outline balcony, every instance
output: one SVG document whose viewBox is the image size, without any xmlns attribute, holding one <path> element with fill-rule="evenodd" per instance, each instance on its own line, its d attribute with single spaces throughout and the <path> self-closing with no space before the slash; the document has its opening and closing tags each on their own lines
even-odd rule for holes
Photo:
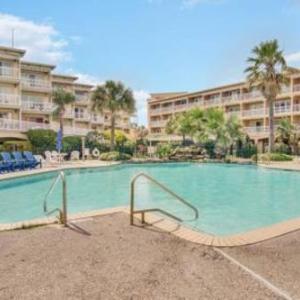
<svg viewBox="0 0 300 300">
<path fill-rule="evenodd" d="M 240 99 L 244 101 L 250 101 L 259 99 L 263 97 L 260 91 L 251 91 L 253 92 L 244 93 L 242 94 Z"/>
<path fill-rule="evenodd" d="M 17 68 L 5 66 L 0 66 L 0 80 L 3 81 L 10 81 L 17 82 L 19 79 L 19 72 Z"/>
<path fill-rule="evenodd" d="M 291 107 L 290 105 L 286 105 L 284 106 L 280 106 L 276 107 L 275 105 L 274 109 L 274 113 L 277 115 L 289 113 L 291 112 Z"/>
<path fill-rule="evenodd" d="M 211 98 L 213 99 L 208 99 L 203 101 L 203 105 L 207 107 L 218 106 L 222 104 L 221 98 Z"/>
<path fill-rule="evenodd" d="M 75 94 L 75 104 L 84 105 L 88 105 L 89 103 L 89 98 L 88 94 L 86 95 L 81 95 Z"/>
<path fill-rule="evenodd" d="M 50 82 L 42 79 L 36 79 L 26 78 L 22 78 L 21 82 L 22 84 L 22 89 L 25 90 L 30 90 L 44 92 L 50 92 L 51 90 L 51 86 Z"/>
<path fill-rule="evenodd" d="M 295 84 L 293 87 L 293 91 L 296 92 L 300 92 L 300 84 Z"/>
<path fill-rule="evenodd" d="M 265 115 L 265 109 L 261 108 L 257 108 L 259 109 L 251 109 L 242 111 L 242 117 L 245 118 L 250 117 L 254 117 L 261 116 L 261 117 Z"/>
<path fill-rule="evenodd" d="M 231 117 L 235 116 L 236 117 L 240 117 L 241 113 L 242 112 L 238 110 L 236 111 L 227 111 L 226 113 L 227 117 Z"/>
<path fill-rule="evenodd" d="M 18 95 L 12 94 L 0 93 L 0 106 L 3 107 L 7 107 L 18 108 L 20 105 L 20 97 Z"/>
<path fill-rule="evenodd" d="M 161 110 L 160 108 L 151 109 L 150 107 L 150 115 L 153 115 L 160 114 Z"/>
<path fill-rule="evenodd" d="M 91 119 L 91 123 L 96 124 L 102 124 L 104 123 L 104 119 L 103 116 L 93 115 L 92 115 Z"/>
<path fill-rule="evenodd" d="M 74 117 L 76 121 L 89 122 L 90 122 L 91 117 L 89 113 L 85 112 L 76 112 L 75 110 L 75 114 Z"/>
<path fill-rule="evenodd" d="M 73 119 L 75 114 L 74 111 L 75 110 L 70 109 L 66 109 L 63 116 L 65 119 Z"/>
<path fill-rule="evenodd" d="M 241 98 L 239 94 L 234 94 L 232 95 L 228 96 L 224 96 L 222 97 L 222 101 L 225 105 L 226 104 L 234 102 L 238 102 L 242 99 Z"/>
<path fill-rule="evenodd" d="M 300 111 L 300 103 L 298 104 L 294 104 L 293 109 L 294 112 L 299 113 Z"/>
<path fill-rule="evenodd" d="M 150 127 L 165 127 L 168 121 L 169 120 L 154 120 L 150 121 Z"/>
<path fill-rule="evenodd" d="M 169 106 L 163 106 L 160 108 L 160 112 L 165 113 L 172 113 L 173 111 L 173 107 L 175 106 L 171 105 Z"/>
<path fill-rule="evenodd" d="M 186 103 L 184 104 L 175 105 L 173 106 L 174 110 L 175 111 L 182 111 L 187 109 L 187 104 Z"/>
<path fill-rule="evenodd" d="M 53 113 L 53 112 L 56 108 L 57 107 L 53 104 L 49 102 L 41 101 L 27 101 L 22 100 L 21 107 L 22 105 L 22 110 L 25 111 L 36 113 L 49 114 Z"/>
<path fill-rule="evenodd" d="M 30 129 L 49 129 L 50 127 L 50 125 L 49 124 L 34 122 L 23 121 L 12 119 L 7 119 L 1 118 L 0 121 L 0 130 L 9 131 L 16 131 L 25 132 L 29 130 Z"/>
<path fill-rule="evenodd" d="M 244 130 L 247 134 L 252 135 L 262 135 L 267 134 L 269 130 L 267 126 L 253 126 L 251 127 L 244 127 Z"/>
</svg>

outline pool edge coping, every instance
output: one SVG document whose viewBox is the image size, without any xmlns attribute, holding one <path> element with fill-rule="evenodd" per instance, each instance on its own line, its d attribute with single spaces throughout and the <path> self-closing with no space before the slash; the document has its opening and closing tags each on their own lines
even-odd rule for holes
<svg viewBox="0 0 300 300">
<path fill-rule="evenodd" d="M 232 247 L 249 245 L 261 242 L 300 230 L 300 218 L 293 219 L 242 233 L 226 236 L 217 236 L 205 233 L 188 227 L 154 213 L 147 213 L 145 218 L 146 224 L 153 226 L 161 230 L 191 242 L 203 245 L 217 247 Z M 57 224 L 59 220 L 55 217 L 46 217 L 27 221 L 0 225 L 0 233 L 6 231 L 30 228 L 40 226 Z M 125 206 L 109 208 L 95 210 L 79 213 L 71 214 L 68 219 L 71 221 L 117 213 L 125 213 L 129 215 L 129 208 Z M 141 220 L 140 216 L 136 214 L 135 218 Z"/>
</svg>

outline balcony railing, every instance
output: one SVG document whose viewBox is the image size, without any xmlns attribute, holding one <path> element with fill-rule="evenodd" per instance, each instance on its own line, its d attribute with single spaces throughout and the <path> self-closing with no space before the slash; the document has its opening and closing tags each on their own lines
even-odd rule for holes
<svg viewBox="0 0 300 300">
<path fill-rule="evenodd" d="M 50 91 L 51 89 L 51 85 L 49 81 L 44 80 L 40 79 L 36 79 L 26 78 L 23 77 L 21 81 L 23 89 L 24 88 L 26 88 L 36 90 L 45 90 Z"/>
<path fill-rule="evenodd" d="M 274 107 L 274 113 L 277 114 L 282 114 L 291 112 L 291 106 L 289 105 L 285 105 L 287 106 L 281 106 L 283 107 L 277 106 L 279 107 Z"/>
<path fill-rule="evenodd" d="M 241 111 L 237 110 L 239 111 L 227 111 L 226 114 L 228 117 L 234 116 L 239 117 L 241 115 Z"/>
<path fill-rule="evenodd" d="M 89 102 L 89 96 L 87 95 L 75 95 L 75 103 L 80 104 L 88 104 Z"/>
<path fill-rule="evenodd" d="M 56 108 L 57 107 L 53 104 L 49 102 L 39 101 L 23 101 L 22 99 L 22 109 L 28 111 L 44 113 L 52 113 Z"/>
<path fill-rule="evenodd" d="M 63 117 L 67 119 L 73 119 L 75 114 L 74 111 L 75 110 L 70 109 L 66 109 L 64 113 L 64 116 Z"/>
<path fill-rule="evenodd" d="M 263 97 L 262 96 L 261 92 L 257 91 L 251 91 L 253 92 L 243 93 L 241 96 L 241 100 L 250 100 L 255 99 Z"/>
<path fill-rule="evenodd" d="M 248 134 L 264 134 L 268 133 L 268 129 L 269 130 L 267 126 L 253 126 L 251 127 L 244 127 L 244 131 Z"/>
<path fill-rule="evenodd" d="M 20 104 L 20 97 L 18 95 L 12 94 L 0 93 L 0 105 L 3 106 L 19 106 Z"/>
<path fill-rule="evenodd" d="M 154 121 L 150 121 L 150 126 L 157 127 L 162 127 L 166 125 L 168 121 L 169 120 L 156 120 Z"/>
<path fill-rule="evenodd" d="M 293 107 L 293 111 L 296 112 L 300 112 L 300 104 L 294 104 Z"/>
<path fill-rule="evenodd" d="M 11 131 L 18 131 L 25 132 L 29 130 L 30 129 L 49 129 L 50 127 L 50 125 L 49 124 L 34 122 L 23 121 L 11 119 L 0 118 L 0 130 Z"/>
<path fill-rule="evenodd" d="M 260 109 L 251 109 L 242 111 L 242 116 L 245 117 L 260 116 L 264 116 L 265 114 L 265 110 L 262 108 L 258 108 Z"/>
<path fill-rule="evenodd" d="M 5 66 L 0 66 L 0 79 L 11 80 L 18 80 L 19 78 L 19 73 L 17 68 Z"/>
<path fill-rule="evenodd" d="M 160 112 L 172 112 L 173 111 L 173 107 L 175 106 L 171 105 L 169 106 L 163 106 L 160 108 Z"/>
<path fill-rule="evenodd" d="M 186 103 L 184 104 L 175 105 L 173 106 L 174 110 L 174 111 L 178 111 L 185 110 L 187 108 L 187 104 Z"/>
<path fill-rule="evenodd" d="M 74 116 L 76 120 L 83 121 L 90 121 L 91 117 L 89 113 L 81 113 L 75 112 L 75 115 Z"/>
<path fill-rule="evenodd" d="M 101 116 L 93 115 L 91 118 L 91 122 L 95 124 L 103 124 L 104 122 L 104 118 Z"/>
<path fill-rule="evenodd" d="M 234 95 L 227 96 L 223 96 L 222 99 L 223 103 L 227 104 L 225 103 L 237 102 L 241 100 L 241 99 L 240 95 L 236 94 L 232 94 Z"/>
<path fill-rule="evenodd" d="M 221 98 L 211 98 L 213 99 L 204 100 L 203 103 L 204 106 L 217 106 L 221 104 L 222 103 Z"/>
</svg>

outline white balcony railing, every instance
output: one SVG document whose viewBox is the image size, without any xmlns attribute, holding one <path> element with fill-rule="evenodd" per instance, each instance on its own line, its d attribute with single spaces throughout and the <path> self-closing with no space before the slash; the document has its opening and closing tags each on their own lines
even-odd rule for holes
<svg viewBox="0 0 300 300">
<path fill-rule="evenodd" d="M 23 101 L 23 99 L 21 105 L 23 110 L 35 112 L 46 113 L 52 113 L 56 108 L 56 107 L 53 103 L 41 101 Z"/>
<path fill-rule="evenodd" d="M 172 105 L 168 106 L 163 106 L 160 108 L 160 112 L 173 112 L 173 110 L 174 106 Z"/>
<path fill-rule="evenodd" d="M 221 98 L 211 98 L 213 99 L 204 100 L 203 103 L 204 106 L 217 106 L 221 104 L 222 103 Z"/>
<path fill-rule="evenodd" d="M 20 79 L 19 78 L 19 73 L 17 68 L 5 66 L 0 66 L 0 79 L 11 80 L 11 79 L 16 80 Z"/>
<path fill-rule="evenodd" d="M 227 110 L 226 115 L 229 117 L 233 116 L 240 117 L 241 113 L 242 112 L 238 110 L 236 111 L 228 111 Z"/>
<path fill-rule="evenodd" d="M 76 120 L 83 121 L 90 121 L 91 118 L 90 114 L 86 112 L 84 113 L 75 112 L 74 117 Z"/>
<path fill-rule="evenodd" d="M 245 117 L 260 116 L 264 116 L 265 114 L 265 109 L 261 108 L 257 108 L 259 109 L 251 109 L 242 111 L 242 116 Z"/>
<path fill-rule="evenodd" d="M 280 106 L 276 107 L 275 105 L 274 109 L 274 113 L 277 114 L 282 114 L 291 112 L 291 107 L 290 105 L 286 105 L 284 106 Z"/>
<path fill-rule="evenodd" d="M 101 116 L 96 115 L 92 115 L 91 119 L 91 123 L 98 124 L 103 124 L 104 122 L 104 118 Z"/>
<path fill-rule="evenodd" d="M 253 126 L 249 127 L 244 127 L 244 131 L 248 134 L 264 134 L 268 133 L 268 127 L 264 126 Z"/>
<path fill-rule="evenodd" d="M 251 91 L 253 92 L 243 93 L 241 96 L 241 100 L 250 100 L 260 98 L 262 97 L 262 95 L 260 91 Z"/>
<path fill-rule="evenodd" d="M 3 106 L 19 106 L 20 104 L 20 98 L 19 96 L 14 94 L 0 93 L 0 105 Z"/>
<path fill-rule="evenodd" d="M 88 104 L 89 102 L 89 96 L 87 95 L 76 95 L 75 93 L 75 102 L 79 104 Z"/>
<path fill-rule="evenodd" d="M 173 107 L 175 112 L 176 111 L 180 111 L 188 109 L 187 108 L 187 104 L 178 104 L 180 105 L 174 105 Z"/>
<path fill-rule="evenodd" d="M 223 103 L 227 104 L 226 103 L 236 102 L 240 101 L 241 98 L 239 94 L 232 94 L 234 95 L 227 96 L 223 96 L 222 99 Z"/>
<path fill-rule="evenodd" d="M 157 127 L 162 127 L 166 125 L 168 121 L 169 120 L 154 120 L 150 121 L 150 126 Z"/>
<path fill-rule="evenodd" d="M 64 113 L 64 116 L 63 117 L 67 119 L 73 119 L 75 114 L 74 111 L 75 110 L 70 109 L 66 109 Z"/>
<path fill-rule="evenodd" d="M 41 79 L 35 79 L 27 78 L 23 77 L 21 81 L 22 85 L 23 88 L 27 88 L 37 90 L 45 90 L 49 91 L 51 90 L 51 86 L 50 81 L 48 81 Z"/>
<path fill-rule="evenodd" d="M 49 129 L 50 127 L 50 125 L 49 124 L 34 122 L 23 121 L 11 119 L 0 118 L 0 130 L 11 131 L 18 131 L 25 132 L 29 130 L 30 129 Z"/>
<path fill-rule="evenodd" d="M 294 104 L 293 107 L 293 111 L 296 112 L 300 112 L 300 104 Z"/>
</svg>

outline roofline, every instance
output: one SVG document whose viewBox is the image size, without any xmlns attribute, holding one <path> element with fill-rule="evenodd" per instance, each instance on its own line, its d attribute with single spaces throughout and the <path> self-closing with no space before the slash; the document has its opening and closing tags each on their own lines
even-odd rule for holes
<svg viewBox="0 0 300 300">
<path fill-rule="evenodd" d="M 16 48 L 3 46 L 0 46 L 0 50 L 5 50 L 15 52 L 21 54 L 23 56 L 26 52 L 26 50 Z"/>
<path fill-rule="evenodd" d="M 75 82 L 74 85 L 77 86 L 75 85 L 80 86 L 91 88 L 95 87 L 93 86 L 95 85 L 83 83 L 77 82 Z"/>
<path fill-rule="evenodd" d="M 21 66 L 22 64 L 27 65 L 29 65 L 40 66 L 49 68 L 53 70 L 53 69 L 57 67 L 55 65 L 45 64 L 47 63 L 42 63 L 27 61 L 21 61 Z"/>
<path fill-rule="evenodd" d="M 53 73 L 52 76 L 55 77 L 67 78 L 75 80 L 79 79 L 77 78 L 79 77 L 65 74 L 57 74 Z"/>
</svg>

